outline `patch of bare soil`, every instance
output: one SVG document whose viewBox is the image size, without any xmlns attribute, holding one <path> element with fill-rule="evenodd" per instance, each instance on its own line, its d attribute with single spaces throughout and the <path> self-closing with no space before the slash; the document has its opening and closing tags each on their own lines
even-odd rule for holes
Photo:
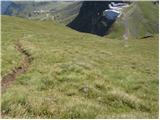
<svg viewBox="0 0 160 120">
<path fill-rule="evenodd" d="M 31 62 L 33 59 L 30 53 L 23 48 L 21 43 L 19 42 L 17 42 L 15 47 L 16 47 L 17 50 L 24 55 L 24 57 L 21 62 L 20 65 L 21 66 L 15 67 L 15 68 L 11 70 L 11 72 L 6 75 L 2 77 L 1 84 L 1 88 L 2 94 L 6 89 L 6 88 L 16 80 L 16 77 L 26 72 L 28 69 L 31 63 Z"/>
</svg>

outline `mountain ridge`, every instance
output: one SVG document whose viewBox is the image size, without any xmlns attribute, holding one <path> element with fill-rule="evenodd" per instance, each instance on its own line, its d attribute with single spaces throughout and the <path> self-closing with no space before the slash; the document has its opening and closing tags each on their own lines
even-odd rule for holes
<svg viewBox="0 0 160 120">
<path fill-rule="evenodd" d="M 87 2 L 83 4 L 80 11 L 79 15 L 71 22 L 67 25 L 70 27 L 81 32 L 85 32 L 89 33 L 96 34 L 103 36 L 108 35 L 113 38 L 115 34 L 118 38 L 124 35 L 126 31 L 129 31 L 131 33 L 126 35 L 128 36 L 126 37 L 142 38 L 151 34 L 157 34 L 158 32 L 158 17 L 159 15 L 157 11 L 158 11 L 158 5 L 155 5 L 155 3 L 150 1 L 142 2 L 133 2 L 131 3 L 131 7 L 127 8 L 124 8 L 124 9 L 120 18 L 115 19 L 117 20 L 110 21 L 104 17 L 103 17 L 102 13 L 105 9 L 109 9 L 109 7 L 108 7 L 111 2 L 105 2 L 100 5 L 98 4 L 102 2 Z M 138 23 L 135 21 L 138 16 L 139 19 L 140 17 L 142 22 Z M 129 13 L 124 19 L 124 15 L 129 11 L 131 11 L 130 15 Z M 91 5 L 85 8 L 86 4 L 85 6 L 86 3 Z M 98 8 L 94 7 L 94 4 L 97 4 L 95 5 L 100 7 Z M 116 31 L 113 31 L 113 25 L 116 30 L 117 29 Z M 128 26 L 128 30 L 126 30 L 126 25 Z M 145 30 L 145 25 L 148 28 L 146 29 Z M 87 13 L 87 11 L 90 11 L 90 13 Z M 137 27 L 140 30 L 136 30 Z M 117 28 L 115 28 L 116 24 L 117 26 Z M 83 9 L 85 9 L 84 13 L 83 10 Z M 118 30 L 118 33 L 115 32 Z M 103 9 L 103 5 L 105 6 Z M 117 34 L 119 34 L 119 36 L 116 35 Z M 149 8 L 148 9 L 148 10 L 145 9 Z M 98 11 L 99 9 L 100 13 Z M 118 27 L 122 26 L 121 27 L 121 28 Z M 154 16 L 152 17 L 149 16 Z M 147 22 L 144 21 L 149 21 Z"/>
</svg>

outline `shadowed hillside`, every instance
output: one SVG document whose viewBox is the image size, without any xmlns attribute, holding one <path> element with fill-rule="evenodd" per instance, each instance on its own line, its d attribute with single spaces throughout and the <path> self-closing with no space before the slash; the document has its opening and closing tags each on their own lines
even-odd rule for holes
<svg viewBox="0 0 160 120">
<path fill-rule="evenodd" d="M 103 21 L 100 19 L 105 19 L 102 16 L 104 10 L 108 9 L 109 8 L 108 6 L 110 2 L 108 1 L 104 2 L 104 1 L 97 2 L 97 1 L 88 2 L 90 1 L 87 1 L 83 2 L 83 3 L 78 16 L 70 23 L 69 22 L 68 26 L 78 31 L 83 32 L 91 33 L 95 34 L 99 34 L 100 35 L 105 33 L 101 33 L 107 30 L 103 30 L 109 28 L 110 26 L 111 25 L 104 26 L 104 29 L 100 22 Z M 98 25 L 102 27 L 98 28 Z M 112 24 L 111 22 L 110 24 Z"/>
<path fill-rule="evenodd" d="M 95 2 L 89 1 L 85 1 L 82 6 L 78 15 L 73 21 L 68 24 L 68 26 L 76 30 L 81 32 L 85 32 L 95 34 L 102 36 L 107 35 L 112 38 L 123 38 L 123 36 L 135 38 L 141 38 L 149 36 L 151 36 L 158 33 L 158 10 L 159 4 L 151 1 L 141 2 L 131 2 L 133 3 L 129 5 L 129 7 L 122 9 L 122 15 L 118 18 L 114 20 L 111 21 L 103 16 L 103 11 L 109 9 L 109 5 L 112 1 L 98 1 L 100 2 L 94 1 Z M 121 1 L 117 1 L 117 3 L 119 2 Z"/>
</svg>

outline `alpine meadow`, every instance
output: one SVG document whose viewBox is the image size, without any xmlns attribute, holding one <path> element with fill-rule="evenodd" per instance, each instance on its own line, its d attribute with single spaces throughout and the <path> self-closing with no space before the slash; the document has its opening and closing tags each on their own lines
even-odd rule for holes
<svg viewBox="0 0 160 120">
<path fill-rule="evenodd" d="M 159 119 L 159 27 L 159 1 L 111 1 L 34 1 L 8 1 L 1 1 L 1 118 L 40 119 L 92 119 L 119 119 L 123 118 L 134 119 Z"/>
</svg>

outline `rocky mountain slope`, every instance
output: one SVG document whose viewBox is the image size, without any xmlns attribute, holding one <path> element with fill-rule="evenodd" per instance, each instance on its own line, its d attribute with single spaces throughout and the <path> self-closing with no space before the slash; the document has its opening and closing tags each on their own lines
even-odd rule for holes
<svg viewBox="0 0 160 120">
<path fill-rule="evenodd" d="M 76 30 L 81 32 L 85 32 L 100 35 L 102 36 L 110 34 L 108 35 L 113 38 L 116 37 L 120 37 L 124 36 L 138 38 L 142 38 L 146 36 L 150 36 L 154 34 L 158 33 L 158 4 L 151 1 L 141 2 L 132 2 L 129 6 L 129 7 L 123 9 L 121 17 L 114 20 L 108 20 L 110 19 L 104 17 L 103 14 L 104 10 L 110 9 L 109 6 L 111 3 L 111 1 L 101 1 L 97 2 L 97 1 L 92 2 L 90 1 L 85 1 L 87 2 L 83 2 L 83 4 L 78 15 L 73 21 L 68 24 L 68 26 Z M 117 3 L 121 3 L 121 1 L 117 1 Z"/>
<path fill-rule="evenodd" d="M 101 21 L 103 21 L 104 17 L 102 17 L 103 11 L 109 8 L 109 6 L 108 6 L 110 2 L 108 0 L 107 2 L 101 1 L 100 2 L 94 1 L 93 2 L 85 1 L 82 6 L 80 10 L 79 15 L 70 23 L 67 25 L 70 27 L 81 32 L 84 32 L 96 34 L 100 35 L 103 34 L 105 28 L 106 28 L 103 24 L 103 22 L 101 25 Z M 111 25 L 107 25 L 108 28 Z"/>
<path fill-rule="evenodd" d="M 18 1 L 10 2 L 12 1 L 8 1 L 6 2 L 2 2 L 2 14 L 14 16 L 19 16 L 29 18 L 29 19 L 46 20 L 50 19 L 64 24 L 78 31 L 83 32 L 90 33 L 102 36 L 106 36 L 112 38 L 119 38 L 128 39 L 129 37 L 136 38 L 143 38 L 153 36 L 153 34 L 157 34 L 159 32 L 158 27 L 159 23 L 158 16 L 159 15 L 158 10 L 159 5 L 158 2 L 148 1 L 144 2 L 132 2 L 132 3 L 128 5 L 130 6 L 117 11 L 121 13 L 120 17 L 111 20 L 108 16 L 104 16 L 104 11 L 110 10 L 110 12 L 113 12 L 114 8 L 109 6 L 113 3 L 119 7 L 118 3 L 125 3 L 122 1 L 98 1 L 87 1 L 81 2 L 77 1 L 73 2 L 54 1 L 46 2 L 24 2 Z"/>
<path fill-rule="evenodd" d="M 23 7 L 19 5 L 18 5 L 15 3 L 11 1 L 1 1 L 1 14 L 4 15 L 10 15 L 17 14 L 17 12 L 23 9 Z"/>
<path fill-rule="evenodd" d="M 9 1 L 2 1 L 1 4 L 2 4 L 1 13 L 3 15 L 17 16 L 33 19 L 40 19 L 44 18 L 48 15 L 50 15 L 50 14 L 60 10 L 61 9 L 62 9 L 67 6 L 71 4 L 73 2 L 57 1 L 48 1 L 44 2 L 28 1 L 11 1 L 7 0 Z"/>
<path fill-rule="evenodd" d="M 55 20 L 60 22 L 66 25 L 66 24 L 70 23 L 73 19 L 76 19 L 74 18 L 78 15 L 83 2 L 81 1 L 74 1 L 76 2 L 72 2 L 72 4 L 68 5 L 65 7 L 51 14 L 55 17 Z"/>
</svg>

